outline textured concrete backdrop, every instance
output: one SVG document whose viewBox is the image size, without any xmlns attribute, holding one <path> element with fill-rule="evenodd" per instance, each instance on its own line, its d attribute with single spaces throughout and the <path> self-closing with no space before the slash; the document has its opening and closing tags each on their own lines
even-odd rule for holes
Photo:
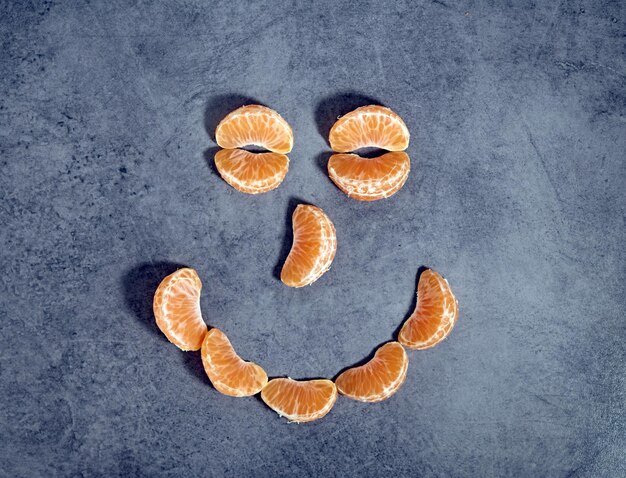
<svg viewBox="0 0 626 478">
<path fill-rule="evenodd" d="M 497 1 L 307 2 L 32 1 L 0 3 L 0 102 L 0 256 L 0 475 L 5 476 L 474 476 L 626 476 L 625 295 L 626 3 L 618 1 Z M 232 399 L 212 390 L 196 353 L 181 353 L 158 332 L 151 313 L 151 297 L 159 280 L 182 264 L 196 268 L 204 283 L 202 307 L 207 323 L 225 330 L 243 356 L 262 364 L 271 376 L 331 377 L 388 339 L 413 306 L 417 268 L 425 264 L 446 275 L 459 299 L 461 316 L 450 338 L 431 350 L 411 353 L 407 382 L 393 399 L 374 405 L 340 399 L 326 419 L 308 425 L 289 425 L 256 399 Z M 324 138 L 337 115 L 374 101 L 397 110 L 411 130 L 412 172 L 404 188 L 391 199 L 369 204 L 349 200 L 329 180 L 324 169 L 329 149 Z M 215 123 L 232 108 L 255 101 L 274 107 L 292 124 L 296 137 L 289 174 L 280 189 L 257 197 L 238 193 L 219 178 L 212 164 Z M 325 208 L 337 227 L 339 248 L 332 270 L 306 290 L 288 289 L 275 278 L 289 241 L 289 213 L 300 200 Z"/>
</svg>

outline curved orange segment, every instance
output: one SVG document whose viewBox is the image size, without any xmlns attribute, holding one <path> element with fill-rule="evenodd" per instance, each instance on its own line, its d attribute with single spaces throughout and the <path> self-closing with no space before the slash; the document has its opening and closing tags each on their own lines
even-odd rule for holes
<svg viewBox="0 0 626 478">
<path fill-rule="evenodd" d="M 228 114 L 218 125 L 216 131 L 216 141 L 221 148 L 232 149 L 250 145 L 255 145 L 277 153 L 285 154 L 291 151 L 294 139 L 292 130 L 288 123 L 275 111 L 267 107 L 259 105 L 247 105 L 239 108 Z"/>
<path fill-rule="evenodd" d="M 153 310 L 158 327 L 166 336 L 168 340 L 184 351 L 194 351 L 200 349 L 207 329 L 200 310 L 200 296 L 202 284 L 195 270 L 188 268 L 183 268 L 166 277 L 160 284 L 156 290 L 153 302 Z"/>
<path fill-rule="evenodd" d="M 345 370 L 336 380 L 336 386 L 341 394 L 359 401 L 368 402 L 380 402 L 392 396 L 405 381 L 408 367 L 408 359 L 405 349 L 397 342 L 390 342 L 380 347 L 370 361 L 363 365 Z"/>
<path fill-rule="evenodd" d="M 330 268 L 336 252 L 337 244 L 335 227 L 326 214 L 317 206 L 299 204 L 292 215 L 293 231 L 293 244 L 281 272 L 281 281 L 289 287 L 301 287 L 312 284 Z"/>
<path fill-rule="evenodd" d="M 218 170 L 223 179 L 234 188 L 244 193 L 255 194 L 263 193 L 277 188 L 283 181 L 288 171 L 289 165 L 289 158 L 283 154 L 270 152 L 266 153 L 255 153 L 239 149 L 222 149 L 215 154 L 215 163 Z"/>
<path fill-rule="evenodd" d="M 457 321 L 458 315 L 458 303 L 447 281 L 441 275 L 429 269 L 421 274 L 418 285 L 416 309 L 402 327 L 398 337 L 399 342 L 404 346 L 414 349 L 425 349 L 435 345 L 447 337 Z"/>
<path fill-rule="evenodd" d="M 329 141 L 332 149 L 337 152 L 350 152 L 360 148 L 369 147 L 375 147 L 385 149 L 389 151 L 403 151 L 408 147 L 410 136 L 408 129 L 402 119 L 390 109 L 382 106 L 372 105 L 358 108 L 338 119 L 331 129 L 329 135 Z"/>
<path fill-rule="evenodd" d="M 410 171 L 410 158 L 405 152 L 390 152 L 375 158 L 364 158 L 354 154 L 335 154 L 330 157 L 328 164 L 328 170 L 331 180 L 345 193 L 351 198 L 363 201 L 373 201 L 389 197 L 399 191 L 406 181 Z"/>
<path fill-rule="evenodd" d="M 311 380 L 299 381 L 288 378 L 277 378 L 269 381 L 262 391 L 261 396 L 265 403 L 282 417 L 286 417 L 290 422 L 309 422 L 323 417 L 331 410 L 337 398 L 337 390 L 334 383 L 329 380 Z"/>
<path fill-rule="evenodd" d="M 245 361 L 239 357 L 225 334 L 220 330 L 213 328 L 206 335 L 203 342 L 201 354 L 204 368 L 209 378 L 216 389 L 223 394 L 235 397 L 251 396 L 259 393 L 268 382 L 268 377 L 264 370 L 257 364 Z"/>
</svg>

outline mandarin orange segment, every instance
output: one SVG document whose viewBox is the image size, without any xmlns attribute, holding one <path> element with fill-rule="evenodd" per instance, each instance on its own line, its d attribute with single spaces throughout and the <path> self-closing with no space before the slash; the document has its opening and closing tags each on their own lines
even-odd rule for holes
<svg viewBox="0 0 626 478">
<path fill-rule="evenodd" d="M 358 108 L 338 119 L 330 130 L 329 139 L 332 150 L 339 152 L 350 152 L 360 148 L 369 147 L 375 147 L 385 149 L 389 151 L 403 151 L 408 147 L 410 135 L 407 127 L 401 118 L 389 108 L 376 105 L 371 105 Z"/>
<path fill-rule="evenodd" d="M 402 327 L 398 337 L 400 343 L 412 349 L 425 349 L 435 345 L 447 337 L 454 326 L 458 317 L 458 303 L 447 281 L 441 275 L 429 269 L 421 274 L 418 285 L 416 309 Z"/>
<path fill-rule="evenodd" d="M 244 146 L 253 145 L 261 147 L 273 152 L 285 154 L 290 152 L 293 146 L 293 132 L 288 123 L 275 111 L 267 107 L 259 105 L 247 105 L 239 108 L 228 114 L 218 125 L 216 131 L 216 141 L 220 147 L 227 149 L 240 148 Z"/>
<path fill-rule="evenodd" d="M 264 370 L 257 364 L 245 361 L 239 357 L 225 334 L 220 330 L 213 328 L 206 335 L 203 342 L 201 352 L 204 368 L 214 387 L 220 392 L 226 395 L 237 397 L 251 396 L 259 393 L 269 380 Z"/>
<path fill-rule="evenodd" d="M 299 204 L 292 215 L 293 233 L 293 244 L 281 272 L 281 281 L 289 287 L 301 287 L 312 284 L 329 269 L 336 253 L 337 244 L 335 227 L 329 218 L 320 208 L 310 205 Z"/>
<path fill-rule="evenodd" d="M 299 381 L 288 378 L 271 379 L 261 392 L 262 400 L 282 417 L 286 417 L 290 422 L 308 422 L 321 418 L 327 414 L 333 406 L 337 398 L 337 390 L 335 385 L 332 381 L 323 379 L 319 380 L 307 380 Z"/>
<path fill-rule="evenodd" d="M 380 402 L 392 396 L 405 381 L 408 367 L 408 359 L 405 349 L 397 342 L 390 342 L 380 347 L 370 361 L 363 365 L 351 368 L 340 374 L 336 381 L 336 386 L 341 394 L 359 401 L 368 402 Z"/>
<path fill-rule="evenodd" d="M 239 149 L 222 149 L 215 154 L 215 163 L 218 170 L 223 179 L 234 188 L 244 193 L 257 194 L 273 190 L 280 185 L 288 172 L 289 160 L 287 156 L 283 154 L 270 152 L 266 153 L 255 153 Z"/>
<path fill-rule="evenodd" d="M 202 317 L 200 306 L 200 296 L 202 284 L 195 270 L 188 268 L 183 268 L 166 277 L 160 284 L 155 293 L 153 303 L 153 310 L 158 327 L 167 336 L 168 340 L 184 351 L 194 351 L 200 349 L 204 338 L 207 332 L 207 327 Z"/>
<path fill-rule="evenodd" d="M 410 158 L 405 152 L 390 152 L 375 158 L 364 158 L 354 154 L 335 154 L 330 157 L 328 164 L 328 170 L 331 180 L 345 193 L 352 198 L 363 201 L 373 201 L 389 197 L 399 191 L 406 181 L 410 171 Z"/>
</svg>

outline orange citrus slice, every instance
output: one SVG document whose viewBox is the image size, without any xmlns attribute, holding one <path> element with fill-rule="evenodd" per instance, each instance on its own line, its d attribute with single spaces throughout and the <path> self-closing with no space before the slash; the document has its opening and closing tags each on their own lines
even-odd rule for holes
<svg viewBox="0 0 626 478">
<path fill-rule="evenodd" d="M 345 193 L 352 198 L 363 201 L 373 201 L 389 197 L 396 193 L 404 184 L 408 177 L 410 169 L 410 158 L 405 152 L 390 152 L 375 158 L 364 158 L 354 154 L 335 154 L 330 157 L 328 164 L 329 175 L 333 182 Z"/>
<path fill-rule="evenodd" d="M 390 109 L 382 106 L 371 105 L 358 108 L 338 119 L 330 130 L 329 139 L 332 150 L 339 152 L 350 152 L 363 147 L 375 147 L 393 151 L 403 151 L 408 147 L 410 135 L 408 129 L 402 119 Z"/>
<path fill-rule="evenodd" d="M 266 192 L 274 189 L 281 184 L 287 173 L 290 161 L 286 155 L 272 152 L 262 153 L 255 153 L 240 149 L 222 149 L 215 154 L 215 163 L 218 170 L 223 179 L 234 188 L 244 193 L 255 194 Z"/>
<path fill-rule="evenodd" d="M 349 369 L 340 374 L 336 381 L 336 385 L 340 393 L 353 399 L 365 402 L 379 402 L 392 396 L 405 381 L 408 367 L 408 359 L 405 349 L 397 342 L 390 342 L 380 347 L 370 361 L 363 365 Z"/>
<path fill-rule="evenodd" d="M 321 418 L 327 414 L 333 406 L 337 397 L 337 389 L 332 381 L 323 379 L 299 381 L 288 378 L 271 379 L 261 392 L 262 400 L 282 417 L 286 417 L 290 422 L 308 422 Z"/>
<path fill-rule="evenodd" d="M 239 108 L 228 114 L 218 125 L 216 131 L 216 141 L 221 148 L 232 149 L 250 145 L 255 145 L 277 153 L 285 154 L 290 152 L 293 146 L 293 132 L 288 123 L 275 111 L 267 107 L 259 105 L 247 105 Z"/>
<path fill-rule="evenodd" d="M 214 387 L 220 392 L 226 395 L 237 397 L 252 396 L 261 391 L 268 381 L 267 374 L 259 365 L 242 360 L 237 354 L 227 336 L 220 330 L 213 328 L 206 335 L 203 342 L 201 352 L 204 368 Z"/>
<path fill-rule="evenodd" d="M 207 327 L 202 317 L 200 307 L 200 295 L 202 284 L 195 270 L 188 268 L 183 268 L 164 278 L 156 290 L 153 302 L 153 310 L 158 327 L 167 336 L 168 340 L 184 351 L 196 350 L 200 349 L 207 330 Z"/>
<path fill-rule="evenodd" d="M 283 283 L 291 287 L 302 287 L 311 284 L 324 274 L 330 267 L 336 252 L 337 244 L 335 227 L 329 218 L 320 208 L 310 205 L 299 204 L 292 215 L 293 231 L 293 244 L 281 272 L 281 279 Z"/>
<path fill-rule="evenodd" d="M 434 346 L 445 338 L 450 332 L 455 324 L 458 317 L 458 302 L 453 294 L 447 281 L 441 275 L 429 269 L 421 274 L 418 285 L 416 309 L 402 327 L 398 337 L 400 343 L 410 348 L 417 349 L 424 349 Z"/>
</svg>

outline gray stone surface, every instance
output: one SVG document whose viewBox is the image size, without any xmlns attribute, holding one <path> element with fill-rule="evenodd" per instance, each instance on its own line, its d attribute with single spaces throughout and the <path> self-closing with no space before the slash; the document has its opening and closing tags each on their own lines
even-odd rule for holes
<svg viewBox="0 0 626 478">
<path fill-rule="evenodd" d="M 0 260 L 0 476 L 563 476 L 626 477 L 625 295 L 626 3 L 617 1 L 528 2 L 524 1 L 277 2 L 60 1 L 2 2 L 0 9 Z M 181 264 L 196 268 L 204 283 L 202 307 L 207 322 L 224 330 L 244 357 L 261 363 L 271 376 L 331 377 L 388 339 L 413 306 L 416 272 L 424 264 L 446 275 L 460 301 L 461 319 L 448 339 L 429 351 L 411 352 L 407 382 L 391 400 L 375 405 L 340 399 L 325 419 L 305 426 L 288 424 L 256 399 L 234 399 L 217 394 L 204 375 L 198 354 L 179 352 L 155 328 L 150 300 L 158 281 Z M 369 204 L 348 200 L 329 180 L 324 170 L 329 148 L 324 139 L 335 116 L 370 101 L 383 103 L 402 115 L 411 131 L 412 172 L 404 188 L 392 199 Z M 257 197 L 238 193 L 221 180 L 212 166 L 214 126 L 231 108 L 254 101 L 276 108 L 293 126 L 296 139 L 289 174 L 280 189 Z M 290 237 L 288 214 L 300 200 L 325 208 L 337 227 L 339 247 L 332 269 L 310 288 L 291 290 L 275 278 Z"/>
</svg>

